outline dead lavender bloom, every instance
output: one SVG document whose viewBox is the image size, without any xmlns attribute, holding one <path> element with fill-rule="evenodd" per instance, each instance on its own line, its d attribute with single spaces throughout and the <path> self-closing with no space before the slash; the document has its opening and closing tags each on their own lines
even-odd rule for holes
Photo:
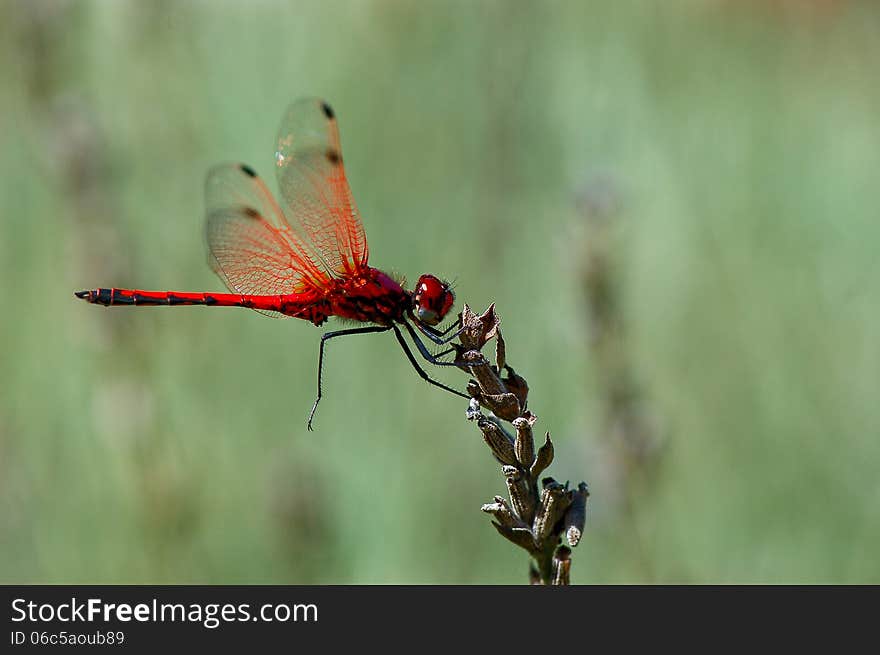
<svg viewBox="0 0 880 655">
<path fill-rule="evenodd" d="M 583 481 L 573 490 L 550 477 L 539 478 L 552 462 L 555 451 L 548 432 L 544 444 L 536 451 L 532 429 L 538 418 L 527 409 L 528 383 L 506 363 L 506 347 L 499 328 L 499 321 L 492 304 L 482 315 L 476 315 L 466 304 L 460 317 L 462 328 L 456 358 L 474 377 L 467 386 L 472 398 L 466 417 L 475 422 L 494 457 L 500 463 L 508 491 L 509 502 L 499 495 L 480 509 L 493 516 L 493 525 L 502 536 L 527 551 L 534 561 L 529 570 L 531 584 L 566 585 L 570 581 L 571 549 L 560 543 L 564 532 L 570 547 L 578 545 L 583 532 L 586 514 L 587 486 Z M 496 338 L 495 364 L 490 363 L 480 351 L 491 338 Z M 509 421 L 515 430 L 513 435 L 500 422 Z M 481 406 L 490 409 L 493 413 L 488 416 L 482 413 Z"/>
</svg>

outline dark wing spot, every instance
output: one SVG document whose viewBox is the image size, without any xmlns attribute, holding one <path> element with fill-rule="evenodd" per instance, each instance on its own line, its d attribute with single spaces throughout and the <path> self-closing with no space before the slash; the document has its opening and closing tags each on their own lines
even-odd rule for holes
<svg viewBox="0 0 880 655">
<path fill-rule="evenodd" d="M 336 150 L 331 148 L 326 151 L 326 157 L 329 162 L 334 165 L 338 165 L 341 161 L 340 153 Z"/>
<path fill-rule="evenodd" d="M 262 218 L 260 213 L 255 209 L 251 207 L 242 207 L 242 211 L 247 217 L 258 220 Z"/>
<path fill-rule="evenodd" d="M 257 173 L 249 166 L 245 164 L 241 164 L 240 167 L 243 172 L 249 176 L 253 178 L 257 178 Z"/>
<path fill-rule="evenodd" d="M 328 119 L 332 119 L 336 117 L 331 107 L 325 102 L 321 102 L 321 108 L 323 112 Z"/>
</svg>

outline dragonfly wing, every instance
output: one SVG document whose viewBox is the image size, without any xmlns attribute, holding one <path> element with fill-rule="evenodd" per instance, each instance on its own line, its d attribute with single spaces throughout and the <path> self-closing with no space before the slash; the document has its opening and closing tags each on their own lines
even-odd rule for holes
<svg viewBox="0 0 880 655">
<path fill-rule="evenodd" d="M 337 122 L 334 112 L 327 103 L 319 99 L 310 98 L 297 101 L 289 107 L 282 122 L 276 142 L 276 172 L 284 204 L 284 212 L 293 230 L 304 237 L 304 241 L 313 245 L 324 266 L 337 276 L 347 277 L 355 274 L 367 266 L 368 248 L 362 224 L 348 184 L 343 163 Z"/>
<path fill-rule="evenodd" d="M 232 292 L 259 295 L 285 295 L 321 287 L 329 277 L 312 252 L 288 227 L 279 207 L 266 186 L 253 170 L 241 164 L 226 164 L 215 167 L 209 171 L 206 182 L 206 211 L 205 232 L 211 265 Z"/>
</svg>

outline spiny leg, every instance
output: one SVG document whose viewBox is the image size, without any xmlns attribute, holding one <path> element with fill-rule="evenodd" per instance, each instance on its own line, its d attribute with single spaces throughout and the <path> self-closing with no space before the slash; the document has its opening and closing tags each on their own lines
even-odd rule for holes
<svg viewBox="0 0 880 655">
<path fill-rule="evenodd" d="M 450 324 L 444 331 L 440 332 L 440 336 L 444 336 L 446 335 L 452 330 L 458 326 L 460 330 L 463 326 L 460 325 L 460 320 L 458 320 Z"/>
<path fill-rule="evenodd" d="M 419 330 L 423 334 L 433 342 L 438 345 L 444 345 L 456 338 L 464 331 L 464 326 L 453 323 L 445 330 L 442 333 L 431 326 L 425 324 L 413 317 L 413 321 Z M 447 336 L 453 328 L 457 328 L 453 334 Z"/>
<path fill-rule="evenodd" d="M 456 328 L 459 328 L 459 333 L 461 330 L 460 320 L 456 320 L 449 325 L 446 329 L 442 331 L 432 326 L 420 322 L 421 325 L 429 332 L 439 337 L 443 337 L 449 334 L 449 332 Z"/>
<path fill-rule="evenodd" d="M 456 361 L 449 362 L 441 361 L 439 358 L 453 352 L 457 352 L 457 349 L 451 348 L 442 352 L 437 355 L 432 354 L 418 336 L 416 332 L 408 322 L 403 322 L 403 324 L 411 336 L 420 353 L 425 360 L 437 366 L 452 366 L 457 367 L 461 365 L 467 366 L 467 363 Z"/>
<path fill-rule="evenodd" d="M 458 348 L 452 347 L 447 349 L 433 355 L 434 358 L 438 359 L 444 357 L 449 354 L 458 352 Z"/>
<path fill-rule="evenodd" d="M 470 396 L 432 379 L 420 366 L 411 351 L 408 345 L 399 329 L 396 325 L 391 325 L 396 337 L 408 358 L 410 362 L 422 379 L 433 385 L 445 390 L 458 396 L 470 400 Z M 404 323 L 413 335 L 412 328 L 406 323 Z M 420 346 L 424 349 L 424 343 Z"/>
<path fill-rule="evenodd" d="M 341 336 L 374 333 L 388 331 L 390 328 L 386 326 L 371 326 L 369 327 L 357 328 L 328 332 L 322 335 L 319 352 L 318 372 L 317 383 L 317 395 L 316 399 L 309 415 L 307 426 L 309 431 L 313 431 L 312 424 L 313 419 L 322 396 L 322 374 L 325 343 L 329 340 Z"/>
</svg>

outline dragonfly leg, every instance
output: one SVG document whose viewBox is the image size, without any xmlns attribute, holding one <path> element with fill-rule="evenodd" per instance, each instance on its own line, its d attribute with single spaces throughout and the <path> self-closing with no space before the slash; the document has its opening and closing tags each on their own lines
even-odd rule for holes
<svg viewBox="0 0 880 655">
<path fill-rule="evenodd" d="M 447 362 L 438 359 L 451 352 L 455 352 L 456 348 L 451 348 L 437 355 L 433 355 L 428 349 L 408 322 L 402 322 L 409 333 L 423 358 L 427 361 L 438 366 L 453 366 L 457 367 L 461 365 L 466 366 L 469 364 L 457 361 Z"/>
<path fill-rule="evenodd" d="M 461 327 L 458 321 L 451 323 L 446 329 L 439 333 L 441 337 L 446 335 L 452 330 L 458 326 L 459 328 Z M 460 333 L 460 330 L 456 333 L 456 334 Z"/>
<path fill-rule="evenodd" d="M 439 359 L 451 353 L 457 353 L 457 349 L 453 347 L 445 350 L 439 353 L 433 355 L 434 358 Z"/>
<path fill-rule="evenodd" d="M 371 326 L 369 327 L 357 328 L 328 332 L 322 335 L 319 352 L 317 384 L 317 396 L 308 418 L 307 426 L 309 431 L 313 431 L 312 424 L 313 419 L 322 396 L 322 378 L 323 362 L 326 342 L 337 337 L 349 335 L 375 333 L 388 331 L 390 328 L 386 326 Z"/>
<path fill-rule="evenodd" d="M 465 399 L 470 399 L 470 396 L 437 381 L 431 378 L 421 367 L 410 349 L 408 344 L 399 329 L 396 325 L 391 325 L 396 337 L 410 362 L 422 379 L 433 385 L 438 387 Z M 404 323 L 413 335 L 414 333 L 407 323 Z M 423 349 L 424 344 L 419 343 Z M 437 363 L 443 364 L 441 361 Z"/>
<path fill-rule="evenodd" d="M 420 332 L 437 345 L 444 345 L 456 338 L 462 333 L 465 327 L 453 322 L 447 329 L 441 332 L 430 326 L 429 326 L 414 318 L 413 321 Z M 446 335 L 455 328 L 459 328 L 449 336 Z"/>
<path fill-rule="evenodd" d="M 449 332 L 457 327 L 461 328 L 458 321 L 453 321 L 446 329 L 442 331 L 432 326 L 428 325 L 424 323 L 420 323 L 426 331 L 431 333 L 436 336 L 441 337 L 446 336 Z"/>
</svg>

